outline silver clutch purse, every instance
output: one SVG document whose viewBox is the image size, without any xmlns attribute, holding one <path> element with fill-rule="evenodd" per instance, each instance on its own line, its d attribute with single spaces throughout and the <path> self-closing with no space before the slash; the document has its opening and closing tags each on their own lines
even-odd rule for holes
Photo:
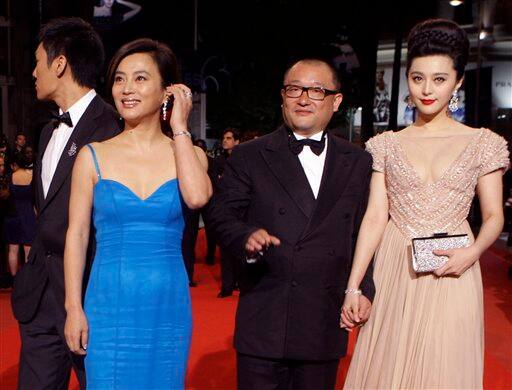
<svg viewBox="0 0 512 390">
<path fill-rule="evenodd" d="M 433 250 L 444 250 L 460 248 L 469 246 L 469 238 L 467 234 L 449 235 L 442 233 L 429 237 L 412 238 L 412 247 L 413 251 L 412 256 L 412 263 L 414 271 L 418 273 L 431 272 L 443 266 L 447 262 L 448 258 L 447 256 L 438 256 L 433 254 Z"/>
</svg>

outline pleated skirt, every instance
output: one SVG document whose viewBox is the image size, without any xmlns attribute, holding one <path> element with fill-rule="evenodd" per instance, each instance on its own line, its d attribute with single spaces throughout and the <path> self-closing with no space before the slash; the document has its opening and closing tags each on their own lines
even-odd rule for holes
<svg viewBox="0 0 512 390">
<path fill-rule="evenodd" d="M 483 290 L 480 266 L 478 261 L 460 277 L 437 277 L 432 274 L 417 274 L 412 270 L 411 251 L 411 241 L 405 237 L 390 219 L 374 259 L 374 277 L 376 292 L 370 319 L 360 330 L 344 388 L 349 389 L 478 389 L 483 387 L 483 359 L 484 343 L 483 320 Z M 474 240 L 468 223 L 464 222 L 454 233 L 467 233 Z"/>
</svg>

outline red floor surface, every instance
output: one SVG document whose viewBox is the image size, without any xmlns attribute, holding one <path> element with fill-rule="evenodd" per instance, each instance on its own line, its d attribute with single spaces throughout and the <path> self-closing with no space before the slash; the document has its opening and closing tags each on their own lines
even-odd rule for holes
<svg viewBox="0 0 512 390">
<path fill-rule="evenodd" d="M 202 262 L 204 250 L 204 237 L 200 233 L 198 243 L 199 262 L 196 266 L 196 280 L 199 286 L 191 289 L 193 305 L 194 322 L 193 337 L 186 384 L 187 389 L 236 389 L 235 353 L 232 347 L 232 338 L 237 296 L 221 299 L 216 298 L 220 284 L 219 265 L 213 267 L 207 266 Z M 512 281 L 507 278 L 508 263 L 503 260 L 501 251 L 489 251 L 481 261 L 484 281 L 485 317 L 485 341 L 486 345 L 484 387 L 488 389 L 512 389 Z M 19 352 L 19 337 L 17 327 L 10 308 L 10 291 L 0 289 L 0 390 L 16 389 L 17 367 Z M 337 388 L 341 389 L 349 362 L 349 357 L 342 361 L 339 372 Z M 78 389 L 77 382 L 73 379 L 69 388 Z M 355 335 L 351 337 L 350 352 L 353 348 Z"/>
</svg>

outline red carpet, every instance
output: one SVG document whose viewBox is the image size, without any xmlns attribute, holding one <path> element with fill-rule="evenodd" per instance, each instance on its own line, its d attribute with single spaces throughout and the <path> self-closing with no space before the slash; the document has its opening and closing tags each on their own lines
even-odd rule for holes
<svg viewBox="0 0 512 390">
<path fill-rule="evenodd" d="M 196 266 L 196 280 L 200 286 L 191 289 L 194 315 L 194 330 L 187 377 L 187 389 L 236 389 L 235 353 L 232 347 L 232 337 L 237 296 L 221 299 L 216 298 L 220 284 L 219 266 L 208 267 L 202 262 L 204 250 L 204 236 L 200 233 L 198 243 L 199 262 Z M 489 389 L 512 389 L 512 281 L 506 278 L 509 264 L 503 261 L 501 252 L 489 251 L 481 261 L 483 273 L 485 292 L 485 340 L 486 346 L 484 388 Z M 16 389 L 16 385 L 19 338 L 16 323 L 12 316 L 9 300 L 11 291 L 0 290 L 0 390 Z M 340 369 L 337 388 L 341 388 L 349 363 L 348 358 L 343 360 Z M 76 382 L 73 378 L 70 388 L 77 389 Z M 352 350 L 354 342 L 353 335 L 350 348 Z"/>
</svg>

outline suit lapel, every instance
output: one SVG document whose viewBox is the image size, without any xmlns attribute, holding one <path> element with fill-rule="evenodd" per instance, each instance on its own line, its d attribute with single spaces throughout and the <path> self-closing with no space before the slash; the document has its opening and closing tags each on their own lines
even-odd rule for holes
<svg viewBox="0 0 512 390">
<path fill-rule="evenodd" d="M 263 158 L 266 162 L 270 170 L 287 193 L 306 217 L 310 218 L 314 209 L 315 199 L 309 183 L 299 160 L 298 157 L 291 152 L 288 146 L 288 134 L 286 129 L 282 126 L 273 134 L 268 143 L 266 149 L 261 151 Z"/>
<path fill-rule="evenodd" d="M 36 162 L 35 173 L 35 179 L 37 207 L 38 211 L 40 211 L 43 205 L 44 201 L 44 193 L 41 174 L 42 172 L 42 165 L 43 157 L 54 130 L 54 124 L 51 122 L 45 126 L 42 131 L 40 140 L 39 145 L 39 151 L 38 158 Z"/>
<path fill-rule="evenodd" d="M 70 174 L 77 155 L 79 151 L 87 142 L 98 126 L 95 119 L 102 113 L 101 99 L 97 95 L 91 102 L 76 125 L 64 149 L 60 158 L 46 197 L 43 204 L 41 211 L 49 204 L 62 185 Z"/>
<path fill-rule="evenodd" d="M 328 142 L 326 159 L 320 187 L 315 208 L 312 216 L 302 238 L 304 238 L 327 217 L 344 191 L 346 187 L 350 173 L 351 155 L 347 148 L 343 148 L 343 141 L 330 134 Z"/>
</svg>

